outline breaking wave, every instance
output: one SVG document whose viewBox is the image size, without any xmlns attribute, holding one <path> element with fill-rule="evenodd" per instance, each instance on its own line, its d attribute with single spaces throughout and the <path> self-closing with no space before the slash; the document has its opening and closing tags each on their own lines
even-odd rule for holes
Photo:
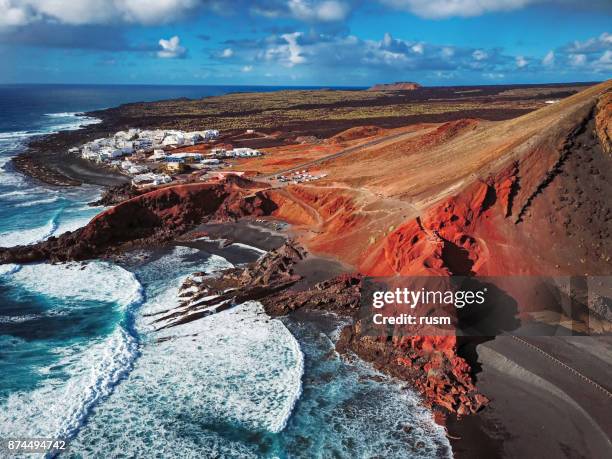
<svg viewBox="0 0 612 459">
<path fill-rule="evenodd" d="M 59 361 L 50 368 L 39 369 L 41 373 L 50 373 L 53 377 L 48 378 L 45 383 L 31 391 L 11 393 L 0 407 L 0 437 L 17 436 L 69 438 L 74 436 L 94 406 L 104 397 L 109 395 L 119 380 L 128 373 L 137 355 L 138 345 L 137 340 L 124 325 L 118 324 L 108 336 L 89 342 L 75 342 L 61 348 Z M 94 301 L 111 303 L 125 314 L 143 301 L 142 287 L 133 274 L 117 266 L 103 262 L 94 262 L 86 265 L 75 263 L 60 265 L 37 264 L 23 266 L 19 269 L 6 272 L 2 280 L 31 292 L 36 292 L 56 301 L 59 307 L 78 308 L 81 301 Z"/>
<path fill-rule="evenodd" d="M 53 235 L 58 227 L 58 218 L 60 214 L 58 211 L 45 225 L 38 227 L 27 229 L 23 229 L 2 233 L 0 235 L 0 247 L 10 247 L 33 244 L 44 240 Z"/>
</svg>

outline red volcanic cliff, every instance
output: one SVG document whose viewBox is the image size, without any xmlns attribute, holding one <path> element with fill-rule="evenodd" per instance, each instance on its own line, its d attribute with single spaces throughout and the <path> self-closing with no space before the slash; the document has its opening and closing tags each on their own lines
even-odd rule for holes
<svg viewBox="0 0 612 459">
<path fill-rule="evenodd" d="M 277 207 L 261 192 L 262 185 L 231 175 L 226 180 L 216 183 L 200 183 L 172 186 L 152 191 L 125 201 L 95 217 L 84 228 L 55 237 L 34 245 L 0 250 L 0 261 L 4 263 L 20 263 L 44 260 L 59 261 L 88 259 L 111 252 L 145 244 L 154 244 L 168 240 L 177 235 L 185 232 L 206 218 L 215 218 L 223 220 L 232 220 L 247 215 L 265 215 L 270 213 Z"/>
<path fill-rule="evenodd" d="M 604 154 L 605 145 L 598 141 L 595 120 L 604 108 L 583 111 L 581 118 L 553 143 L 543 143 L 484 180 L 475 181 L 458 194 L 431 207 L 421 216 L 404 223 L 382 240 L 361 260 L 360 271 L 373 275 L 515 275 L 560 274 L 572 275 L 606 273 L 610 267 L 612 216 L 608 197 L 612 195 L 610 158 Z"/>
<path fill-rule="evenodd" d="M 331 254 L 356 267 L 360 274 L 371 276 L 421 275 L 428 276 L 559 275 L 610 274 L 612 246 L 612 180 L 610 130 L 612 99 L 608 82 L 534 113 L 499 124 L 462 120 L 424 130 L 424 134 L 346 156 L 324 165 L 331 177 L 313 184 L 266 189 L 261 184 L 234 177 L 218 183 L 173 186 L 135 197 L 97 216 L 84 228 L 33 246 L 0 250 L 0 263 L 45 260 L 85 259 L 120 249 L 167 240 L 208 219 L 232 220 L 248 215 L 271 215 L 296 225 L 301 231 L 299 241 L 312 251 Z M 414 382 L 430 402 L 462 415 L 478 410 L 487 401 L 475 389 L 467 362 L 458 355 L 458 344 L 454 336 L 403 336 L 399 333 L 370 336 L 365 333 L 359 321 L 344 330 L 338 347 L 351 350 L 387 371 Z M 348 285 L 341 279 L 295 298 L 283 296 L 294 305 L 311 302 L 325 307 L 327 299 L 337 298 L 338 286 Z M 520 314 L 528 311 L 529 300 L 513 291 Z"/>
</svg>

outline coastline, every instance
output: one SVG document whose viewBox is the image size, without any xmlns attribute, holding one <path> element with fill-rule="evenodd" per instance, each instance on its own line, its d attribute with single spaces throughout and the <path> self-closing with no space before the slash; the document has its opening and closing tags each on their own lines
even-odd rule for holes
<svg viewBox="0 0 612 459">
<path fill-rule="evenodd" d="M 461 417 L 442 412 L 434 407 L 433 412 L 436 422 L 445 427 L 455 459 L 490 457 L 519 458 L 528 453 L 544 455 L 554 451 L 560 455 L 567 453 L 569 444 L 586 443 L 593 457 L 604 457 L 610 450 L 610 446 L 599 431 L 584 431 L 576 425 L 577 418 L 589 423 L 589 415 L 576 408 L 574 399 L 582 390 L 579 380 L 575 382 L 573 375 L 564 375 L 562 371 L 544 368 L 546 364 L 538 354 L 530 355 L 514 349 L 516 342 L 509 337 L 498 337 L 493 340 L 471 345 L 463 351 L 475 370 L 473 374 L 479 389 L 491 400 L 490 404 L 477 413 Z M 217 239 L 240 243 L 268 251 L 279 247 L 283 234 L 286 241 L 293 233 L 282 221 L 280 232 L 276 221 L 255 221 L 244 219 L 237 222 L 202 225 L 197 231 L 205 231 L 216 240 L 208 243 L 218 244 Z M 312 315 L 313 320 L 326 322 L 322 309 L 299 308 L 288 312 L 287 317 L 307 317 Z M 327 266 L 326 278 L 341 273 L 336 269 L 342 265 L 331 263 L 329 258 L 312 255 L 309 259 Z M 295 271 L 303 275 L 307 284 L 312 285 L 308 278 L 321 274 L 319 269 L 299 269 L 299 264 Z M 539 431 L 544 425 L 556 432 L 558 436 L 541 439 Z M 526 419 L 524 414 L 534 406 L 542 406 Z M 539 374 L 535 386 L 529 375 L 532 371 Z M 505 366 L 498 363 L 506 359 L 515 359 L 517 363 L 511 363 Z M 393 375 L 386 368 L 373 365 L 384 373 Z M 532 441 L 525 445 L 520 439 L 531 437 Z M 556 393 L 557 384 L 564 390 Z M 574 454 L 580 454 L 581 449 L 575 449 Z M 404 380 L 396 377 L 397 382 Z"/>
<path fill-rule="evenodd" d="M 529 393 L 517 381 L 507 380 L 507 375 L 492 367 L 490 361 L 481 362 L 482 370 L 475 373 L 476 384 L 492 401 L 491 405 L 478 413 L 457 420 L 453 415 L 445 420 L 455 457 L 512 457 L 504 447 L 504 442 L 511 443 L 515 438 L 532 438 L 542 455 L 554 448 L 563 451 L 565 439 L 577 444 L 583 440 L 578 430 L 567 423 L 559 422 L 559 411 L 541 411 L 533 415 L 531 422 L 522 422 L 521 415 L 540 400 L 546 400 L 551 404 L 559 403 L 559 397 L 546 391 Z M 110 170 L 93 165 L 89 168 L 73 155 L 55 153 L 65 146 L 71 146 L 80 139 L 92 138 L 101 134 L 94 125 L 79 131 L 71 131 L 82 136 L 61 133 L 34 139 L 33 149 L 26 152 L 23 161 L 16 160 L 16 167 L 22 167 L 25 172 L 53 185 L 78 185 L 83 182 L 107 186 L 124 183 L 126 177 L 116 176 Z M 224 251 L 233 243 L 245 244 L 267 251 L 278 249 L 291 233 L 287 224 L 270 221 L 255 222 L 244 219 L 235 222 L 200 225 L 190 232 L 216 239 L 225 239 Z M 310 266 L 301 263 L 296 270 L 304 278 L 293 288 L 299 290 L 298 285 L 306 289 L 316 283 L 342 273 L 347 267 L 329 258 L 310 256 Z M 210 250 L 219 242 L 194 239 L 190 241 L 188 232 L 162 244 L 171 244 L 178 241 L 183 245 Z M 542 425 L 554 426 L 560 438 L 538 444 L 535 427 Z M 480 345 L 480 349 L 493 347 L 499 355 L 504 356 L 506 350 L 512 352 L 512 345 L 497 339 L 490 343 Z M 605 444 L 599 445 L 599 436 L 588 439 L 596 444 L 593 450 L 601 454 L 609 451 Z M 524 398 L 517 402 L 509 394 L 522 390 Z M 52 167 L 48 169 L 37 166 L 46 161 Z M 525 361 L 538 363 L 532 356 L 526 356 Z M 59 175 L 54 175 L 53 169 L 57 169 Z"/>
<path fill-rule="evenodd" d="M 531 402 L 523 401 L 505 406 L 503 410 L 497 409 L 495 399 L 498 397 L 508 399 L 508 386 L 503 377 L 489 371 L 484 371 L 488 378 L 487 384 L 482 387 L 483 392 L 494 400 L 492 404 L 479 413 L 458 419 L 453 416 L 435 416 L 437 422 L 446 427 L 455 458 L 499 457 L 515 457 L 504 453 L 503 445 L 504 441 L 530 434 L 533 427 L 513 417 L 524 412 Z M 267 251 L 276 249 L 294 233 L 286 223 L 275 221 L 255 221 L 251 219 L 243 219 L 236 222 L 224 222 L 199 225 L 193 230 L 176 238 L 167 244 L 178 244 L 207 250 L 214 254 L 215 248 L 232 262 L 247 262 L 244 258 L 232 259 L 231 254 L 231 243 L 239 243 Z M 309 257 L 313 262 L 312 269 L 299 269 L 307 286 L 319 281 L 321 275 L 325 278 L 338 274 L 341 264 L 330 262 L 329 258 Z M 554 424 L 556 418 L 543 416 L 538 421 Z M 296 309 L 292 314 L 302 315 L 309 313 L 307 309 Z M 565 434 L 559 437 L 575 434 L 565 429 Z M 477 376 L 480 388 L 480 378 L 485 375 L 481 374 Z M 328 270 L 322 270 L 320 266 L 326 266 Z M 219 239 L 227 241 L 220 245 Z M 542 448 L 540 452 L 544 453 L 546 449 Z M 509 408 L 514 414 L 509 415 Z M 520 389 L 514 385 L 513 390 Z M 551 397 L 550 402 L 557 401 Z M 559 426 L 567 429 L 567 425 Z M 383 373 L 385 368 L 379 368 Z"/>
<path fill-rule="evenodd" d="M 116 126 L 104 122 L 100 123 L 83 125 L 78 129 L 46 134 L 30 139 L 22 152 L 12 159 L 11 163 L 15 169 L 28 176 L 49 185 L 58 186 L 78 186 L 82 184 L 89 184 L 101 186 L 114 186 L 129 182 L 128 178 L 108 168 L 93 163 L 68 152 L 69 149 L 95 138 L 108 135 L 114 131 Z"/>
<path fill-rule="evenodd" d="M 296 116 L 271 120 L 266 114 L 269 93 L 228 93 L 218 96 L 205 96 L 201 99 L 180 98 L 146 102 L 132 102 L 113 107 L 83 112 L 82 115 L 99 119 L 100 123 L 86 125 L 80 129 L 44 135 L 32 139 L 14 161 L 15 167 L 25 174 L 50 185 L 73 186 L 83 183 L 111 186 L 127 182 L 127 178 L 105 167 L 93 164 L 67 152 L 71 148 L 118 131 L 136 127 L 143 129 L 159 128 L 193 130 L 205 127 L 216 128 L 228 134 L 231 142 L 234 135 L 241 146 L 260 148 L 300 143 L 301 138 L 327 139 L 342 131 L 359 126 L 377 126 L 390 129 L 418 123 L 441 123 L 468 118 L 497 121 L 518 117 L 542 106 L 543 95 L 529 93 L 530 86 L 518 85 L 501 85 L 496 87 L 486 86 L 474 87 L 475 92 L 461 91 L 462 87 L 424 87 L 414 91 L 385 92 L 360 90 L 341 91 L 341 98 L 334 94 L 338 90 L 301 90 L 281 91 L 286 108 L 300 109 Z M 560 97 L 565 97 L 590 84 L 540 85 L 533 87 L 551 90 Z M 347 112 L 350 116 L 329 117 L 325 119 L 312 118 L 311 114 L 324 107 L 330 115 L 338 110 Z M 263 138 L 245 139 L 240 136 L 253 127 L 267 135 Z M 524 95 L 506 96 L 503 92 L 519 88 L 528 92 Z M 385 113 L 374 117 L 371 110 L 378 107 Z M 492 106 L 488 103 L 498 99 L 502 103 Z M 370 110 L 361 114 L 358 106 Z M 457 100 L 458 104 L 448 104 L 448 100 Z M 269 107 L 278 110 L 282 105 Z M 389 111 L 389 107 L 395 107 L 396 111 Z"/>
</svg>

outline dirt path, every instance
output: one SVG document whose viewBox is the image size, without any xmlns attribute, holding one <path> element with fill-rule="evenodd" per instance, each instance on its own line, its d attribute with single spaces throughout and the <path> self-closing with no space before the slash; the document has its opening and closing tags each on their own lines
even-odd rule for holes
<svg viewBox="0 0 612 459">
<path fill-rule="evenodd" d="M 406 140 L 421 135 L 435 128 L 430 129 L 413 131 L 407 133 L 403 132 L 386 136 L 358 145 L 344 149 L 339 152 L 311 161 L 303 163 L 297 166 L 258 177 L 258 179 L 268 180 L 276 176 L 288 174 L 312 167 L 320 165 L 328 161 L 335 159 L 366 149 L 376 146 L 382 146 L 386 143 L 397 141 Z"/>
</svg>

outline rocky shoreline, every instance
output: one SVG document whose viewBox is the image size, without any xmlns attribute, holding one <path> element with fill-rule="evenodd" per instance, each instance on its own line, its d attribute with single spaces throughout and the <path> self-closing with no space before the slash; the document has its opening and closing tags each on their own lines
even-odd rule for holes
<svg viewBox="0 0 612 459">
<path fill-rule="evenodd" d="M 333 312 L 351 319 L 353 323 L 343 329 L 336 349 L 341 353 L 352 352 L 382 371 L 409 382 L 423 395 L 426 404 L 445 416 L 451 413 L 461 416 L 476 413 L 487 404 L 488 399 L 477 391 L 470 376 L 470 366 L 462 357 L 458 356 L 451 342 L 445 347 L 439 337 L 416 337 L 400 345 L 395 338 L 365 336 L 362 325 L 357 317 L 363 284 L 361 275 L 348 273 L 333 277 L 308 288 L 295 288 L 302 277 L 296 273 L 296 267 L 306 259 L 308 253 L 293 241 L 288 241 L 280 247 L 263 255 L 259 260 L 244 267 L 229 269 L 214 277 L 209 277 L 204 273 L 194 272 L 182 285 L 179 295 L 181 303 L 177 308 L 157 313 L 153 323 L 160 329 L 170 328 L 216 313 L 247 301 L 260 301 L 270 316 L 277 317 L 299 310 L 308 310 Z"/>
<path fill-rule="evenodd" d="M 546 157 L 537 150 L 489 176 L 464 187 L 461 192 L 400 223 L 386 226 L 383 238 L 367 246 L 367 257 L 357 270 L 374 276 L 432 274 L 441 276 L 525 272 L 520 254 L 550 245 L 551 240 L 574 251 L 548 250 L 558 257 L 529 264 L 540 272 L 556 273 L 562 267 L 593 273 L 607 273 L 610 258 L 595 257 L 608 245 L 609 211 L 605 199 L 610 184 L 592 177 L 607 174 L 610 147 L 609 96 L 597 112 L 585 105 L 565 121 L 560 134 L 553 132 L 540 143 L 553 146 Z M 296 311 L 326 310 L 351 318 L 353 323 L 342 330 L 337 346 L 338 351 L 354 353 L 383 371 L 411 383 L 441 418 L 448 416 L 448 425 L 456 432 L 467 432 L 468 450 L 462 450 L 466 457 L 482 451 L 478 445 L 484 437 L 494 456 L 499 456 L 501 435 L 483 432 L 482 417 L 509 430 L 513 435 L 526 437 L 528 428 L 520 422 L 508 421 L 512 407 L 497 408 L 512 398 L 503 393 L 506 375 L 516 379 L 519 390 L 530 380 L 519 367 L 496 369 L 496 377 L 485 392 L 498 407 L 480 411 L 489 401 L 474 385 L 479 366 L 476 343 L 463 343 L 453 337 L 367 335 L 357 315 L 363 278 L 356 274 L 328 275 L 311 283 L 300 269 L 309 257 L 305 249 L 293 241 L 275 248 L 251 265 L 230 270 L 213 279 L 195 272 L 181 289 L 181 305 L 153 318 L 160 329 L 189 322 L 248 300 L 259 300 L 271 316 L 290 314 Z M 207 232 L 191 233 L 201 225 L 216 222 L 232 223 L 247 218 L 274 218 L 299 225 L 309 231 L 310 243 L 322 234 L 332 234 L 315 248 L 306 241 L 305 246 L 321 252 L 334 253 L 341 248 L 353 254 L 364 248 L 340 236 L 364 223 L 357 220 L 368 213 L 359 211 L 351 196 L 342 196 L 342 190 L 329 187 L 316 193 L 309 188 L 273 190 L 265 184 L 231 176 L 222 181 L 171 186 L 140 194 L 123 185 L 109 190 L 95 205 L 115 206 L 94 218 L 86 227 L 34 245 L 0 249 L 0 263 L 57 262 L 118 256 L 136 248 L 164 245 L 178 240 L 190 243 Z M 51 146 L 62 138 L 65 146 L 82 135 L 92 135 L 100 126 L 41 140 Z M 591 235 L 592 248 L 576 240 L 551 238 L 554 229 L 560 235 Z M 542 364 L 518 351 L 516 361 L 533 365 L 532 372 L 542 371 Z M 536 210 L 550 215 L 545 230 L 541 220 L 524 218 Z M 32 166 L 34 172 L 48 175 L 50 181 L 71 180 L 69 169 L 65 178 L 55 177 Z M 523 395 L 534 402 L 541 393 L 532 388 Z M 555 423 L 555 415 L 534 416 L 535 420 Z M 577 398 L 581 391 L 569 384 L 567 391 Z M 547 393 L 552 405 L 566 406 Z M 567 196 L 575 206 L 562 209 Z M 593 214 L 602 216 L 600 225 L 592 221 Z M 75 170 L 80 170 L 77 162 L 66 161 Z M 579 167 L 587 159 L 591 164 L 588 169 Z M 563 164 L 572 171 L 572 175 L 561 170 Z M 572 179 L 580 183 L 580 189 L 574 187 Z M 565 432 L 576 433 L 565 426 Z M 562 384 L 566 381 L 554 374 Z"/>
<path fill-rule="evenodd" d="M 76 155 L 67 151 L 71 148 L 80 145 L 95 138 L 106 136 L 119 129 L 120 124 L 110 118 L 105 118 L 103 123 L 82 125 L 79 129 L 43 135 L 30 140 L 24 152 L 13 158 L 12 163 L 16 169 L 26 175 L 49 185 L 58 186 L 78 186 L 84 183 L 109 187 L 119 185 L 128 181 L 126 177 L 110 169 L 83 159 Z M 83 114 L 84 117 L 91 114 Z"/>
<path fill-rule="evenodd" d="M 235 221 L 243 217 L 263 217 L 271 215 L 277 206 L 267 194 L 265 185 L 230 175 L 225 181 L 167 187 L 125 200 L 94 218 L 87 226 L 34 245 L 0 249 L 0 263 L 24 263 L 40 261 L 58 262 L 115 256 L 138 247 L 150 247 L 167 243 L 207 221 Z M 326 310 L 353 317 L 358 308 L 361 288 L 361 275 L 348 273 L 326 279 L 313 285 L 301 283 L 299 288 L 294 288 L 304 277 L 296 272 L 306 257 L 306 251 L 293 243 L 286 243 L 249 266 L 224 272 L 222 276 L 199 284 L 193 280 L 203 277 L 197 273 L 183 286 L 182 303 L 179 308 L 157 318 L 160 327 L 169 327 L 200 318 L 224 308 L 250 300 L 260 301 L 271 316 L 284 315 L 298 309 Z M 365 360 L 375 363 L 380 369 L 414 383 L 431 406 L 443 407 L 452 413 L 462 415 L 477 412 L 487 400 L 477 392 L 469 376 L 470 366 L 456 354 L 455 341 L 438 342 L 438 338 L 416 338 L 408 343 L 383 336 L 375 339 L 363 335 L 358 321 L 345 329 L 339 342 L 339 351 L 353 351 Z M 120 188 L 105 197 L 104 202 L 110 203 L 123 197 L 126 190 Z"/>
</svg>

